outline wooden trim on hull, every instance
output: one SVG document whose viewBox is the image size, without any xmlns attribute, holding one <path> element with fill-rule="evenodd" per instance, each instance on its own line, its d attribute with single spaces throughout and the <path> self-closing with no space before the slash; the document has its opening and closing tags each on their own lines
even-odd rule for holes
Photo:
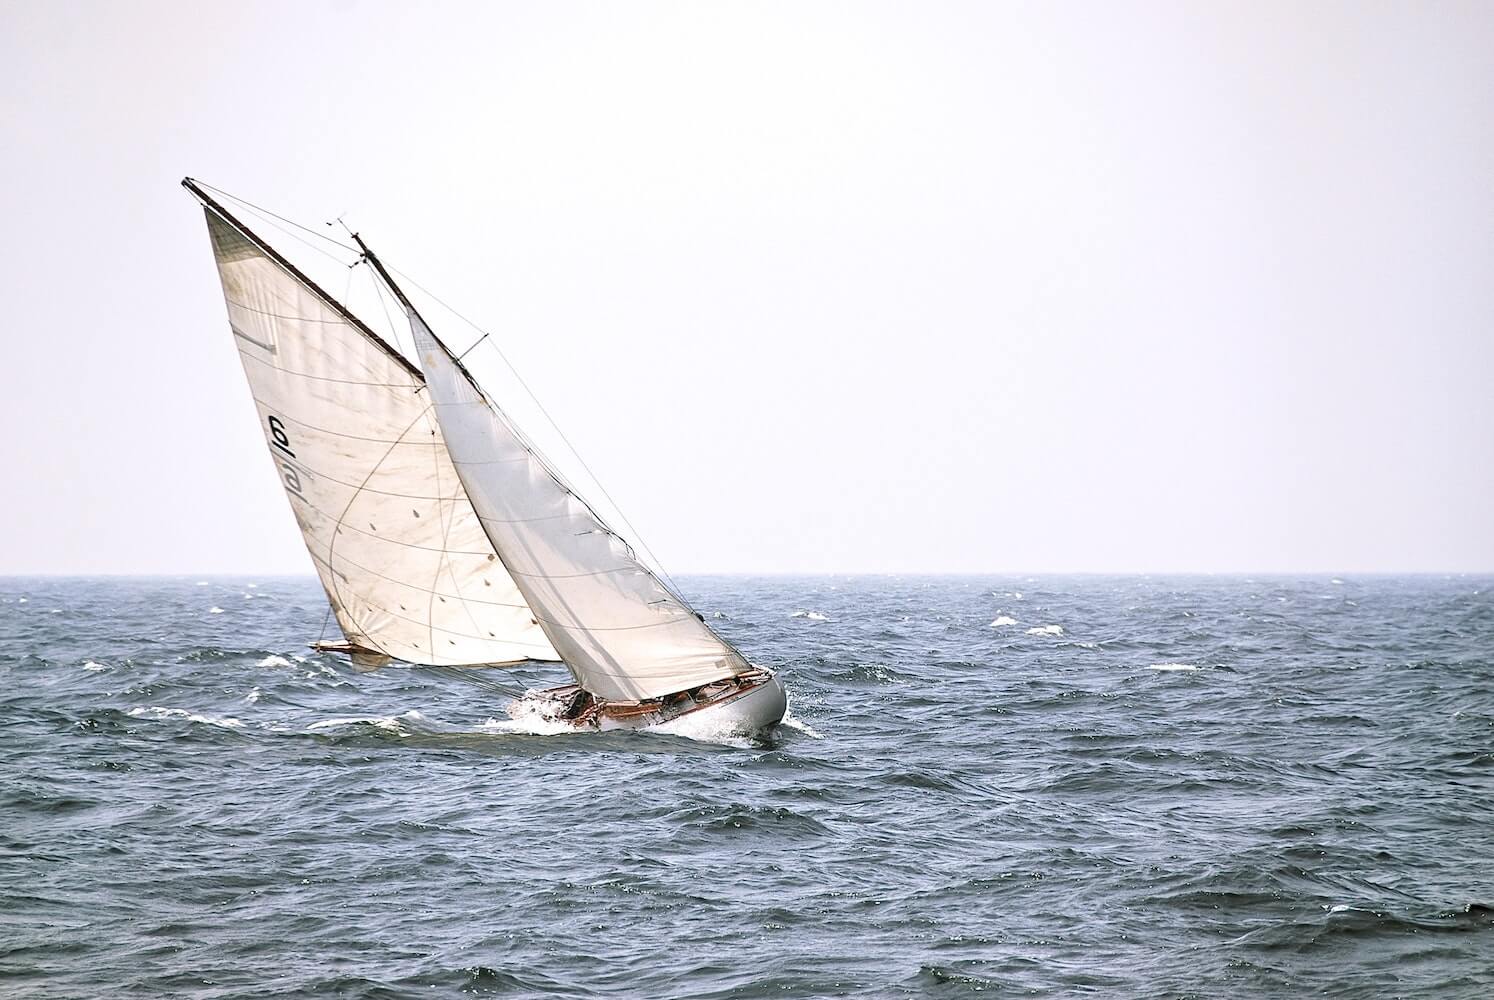
<svg viewBox="0 0 1494 1000">
<path fill-rule="evenodd" d="M 657 698 L 632 703 L 599 701 L 575 684 L 545 690 L 539 693 L 557 703 L 555 719 L 581 729 L 642 728 L 669 723 L 702 711 L 731 704 L 778 683 L 772 671 L 756 668 L 750 672 Z M 775 717 L 768 724 L 778 722 Z"/>
<path fill-rule="evenodd" d="M 389 664 L 394 659 L 382 652 L 347 641 L 342 642 L 332 641 L 319 641 L 310 644 L 309 648 L 316 652 L 349 656 L 355 666 L 366 667 L 380 667 Z"/>
</svg>

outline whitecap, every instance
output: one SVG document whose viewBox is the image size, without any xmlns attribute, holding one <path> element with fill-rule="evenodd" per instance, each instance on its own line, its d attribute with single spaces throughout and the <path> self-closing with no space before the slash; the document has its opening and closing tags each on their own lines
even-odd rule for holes
<svg viewBox="0 0 1494 1000">
<path fill-rule="evenodd" d="M 23 604 L 28 602 L 28 598 L 24 597 L 20 597 L 17 601 L 18 604 Z"/>
<path fill-rule="evenodd" d="M 278 655 L 270 655 L 257 662 L 256 666 L 264 668 L 281 667 L 292 667 L 293 665 L 290 661 Z"/>
<path fill-rule="evenodd" d="M 251 582 L 245 585 L 251 589 L 257 589 L 258 585 L 259 584 Z"/>
<path fill-rule="evenodd" d="M 791 618 L 803 618 L 807 620 L 818 621 L 823 621 L 828 620 L 828 617 L 817 611 L 800 609 L 792 612 L 789 616 Z"/>
<path fill-rule="evenodd" d="M 1041 635 L 1058 636 L 1064 633 L 1063 627 L 1055 624 L 1026 629 L 1026 634 L 1031 635 Z"/>
<path fill-rule="evenodd" d="M 191 722 L 207 724 L 230 729 L 242 728 L 244 724 L 239 720 L 227 717 L 219 717 L 197 714 L 183 709 L 150 706 L 133 708 L 127 712 L 129 716 L 138 718 L 171 719 L 183 719 Z"/>
<path fill-rule="evenodd" d="M 1196 665 L 1186 663 L 1174 662 L 1150 664 L 1147 669 L 1159 671 L 1171 672 L 1182 671 L 1196 671 L 1202 669 Z"/>
<path fill-rule="evenodd" d="M 993 628 L 1014 625 L 1018 624 L 1017 620 L 1005 615 L 1000 615 L 990 623 L 989 627 Z"/>
<path fill-rule="evenodd" d="M 92 672 L 106 671 L 110 669 L 107 665 L 95 661 L 89 660 L 83 665 L 83 669 Z"/>
<path fill-rule="evenodd" d="M 790 709 L 786 709 L 784 716 L 778 725 L 801 732 L 814 739 L 824 739 L 822 735 L 810 726 L 795 717 Z"/>
<path fill-rule="evenodd" d="M 220 614 L 224 613 L 224 609 L 218 606 L 214 606 L 210 608 L 208 613 L 213 614 Z"/>
<path fill-rule="evenodd" d="M 201 587 L 208 586 L 210 581 L 201 580 L 197 581 L 195 585 Z"/>
<path fill-rule="evenodd" d="M 257 687 L 253 687 L 243 700 L 252 704 L 258 702 L 262 696 L 261 690 Z"/>
<path fill-rule="evenodd" d="M 318 721 L 307 726 L 306 732 L 313 732 L 362 724 L 369 724 L 386 731 L 395 733 L 403 738 L 412 735 L 405 725 L 405 721 L 421 721 L 425 717 L 413 709 L 398 716 L 380 717 L 369 716 L 363 717 L 336 717 Z"/>
<path fill-rule="evenodd" d="M 1344 581 L 1338 578 L 1334 578 L 1329 582 L 1333 585 L 1343 585 Z"/>
<path fill-rule="evenodd" d="M 719 713 L 703 711 L 687 713 L 667 722 L 644 728 L 639 732 L 687 738 L 694 741 L 747 749 L 753 745 L 751 739 L 740 731 L 729 718 L 723 718 Z"/>
<path fill-rule="evenodd" d="M 476 728 L 481 732 L 544 736 L 578 732 L 574 726 L 555 717 L 556 702 L 547 695 L 532 692 L 524 697 L 510 702 L 506 707 L 509 719 L 490 718 Z"/>
</svg>

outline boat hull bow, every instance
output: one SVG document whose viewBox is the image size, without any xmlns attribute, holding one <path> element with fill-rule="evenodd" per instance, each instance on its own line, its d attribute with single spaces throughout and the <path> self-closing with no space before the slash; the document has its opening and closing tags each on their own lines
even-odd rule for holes
<svg viewBox="0 0 1494 1000">
<path fill-rule="evenodd" d="M 675 734 L 701 737 L 747 735 L 765 731 L 781 721 L 787 710 L 787 695 L 780 679 L 769 670 L 757 668 L 747 674 L 717 681 L 691 690 L 643 702 L 630 703 L 598 701 L 574 684 L 538 692 L 508 708 L 516 719 L 537 709 L 541 717 L 582 730 L 654 729 Z"/>
<path fill-rule="evenodd" d="M 705 706 L 654 726 L 659 731 L 678 735 L 707 737 L 715 735 L 744 736 L 765 731 L 781 722 L 787 712 L 787 699 L 785 689 L 776 675 L 769 675 L 768 679 L 731 698 Z"/>
</svg>

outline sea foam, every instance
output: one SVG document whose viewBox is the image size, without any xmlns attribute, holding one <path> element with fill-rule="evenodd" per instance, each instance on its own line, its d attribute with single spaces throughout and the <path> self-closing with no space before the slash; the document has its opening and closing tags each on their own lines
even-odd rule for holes
<svg viewBox="0 0 1494 1000">
<path fill-rule="evenodd" d="M 152 706 L 134 708 L 128 711 L 129 716 L 137 718 L 148 718 L 161 720 L 170 719 L 178 719 L 230 729 L 238 729 L 243 727 L 244 723 L 234 718 L 202 715 L 182 709 Z"/>
</svg>

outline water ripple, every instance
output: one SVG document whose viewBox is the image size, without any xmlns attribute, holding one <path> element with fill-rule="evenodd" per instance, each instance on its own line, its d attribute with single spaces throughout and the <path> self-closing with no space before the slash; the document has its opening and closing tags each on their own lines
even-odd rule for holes
<svg viewBox="0 0 1494 1000">
<path fill-rule="evenodd" d="M 0 766 L 0 971 L 8 998 L 95 995 L 145 997 L 660 996 L 706 998 L 968 995 L 1192 997 L 1494 996 L 1494 834 L 1494 579 L 1042 578 L 1012 577 L 695 578 L 684 583 L 725 634 L 785 676 L 792 720 L 764 740 L 715 743 L 656 733 L 583 734 L 513 723 L 485 673 L 399 667 L 367 672 L 305 648 L 319 634 L 326 606 L 311 579 L 0 580 L 0 686 L 7 747 Z M 555 669 L 531 665 L 503 679 L 522 689 L 556 682 Z"/>
</svg>

